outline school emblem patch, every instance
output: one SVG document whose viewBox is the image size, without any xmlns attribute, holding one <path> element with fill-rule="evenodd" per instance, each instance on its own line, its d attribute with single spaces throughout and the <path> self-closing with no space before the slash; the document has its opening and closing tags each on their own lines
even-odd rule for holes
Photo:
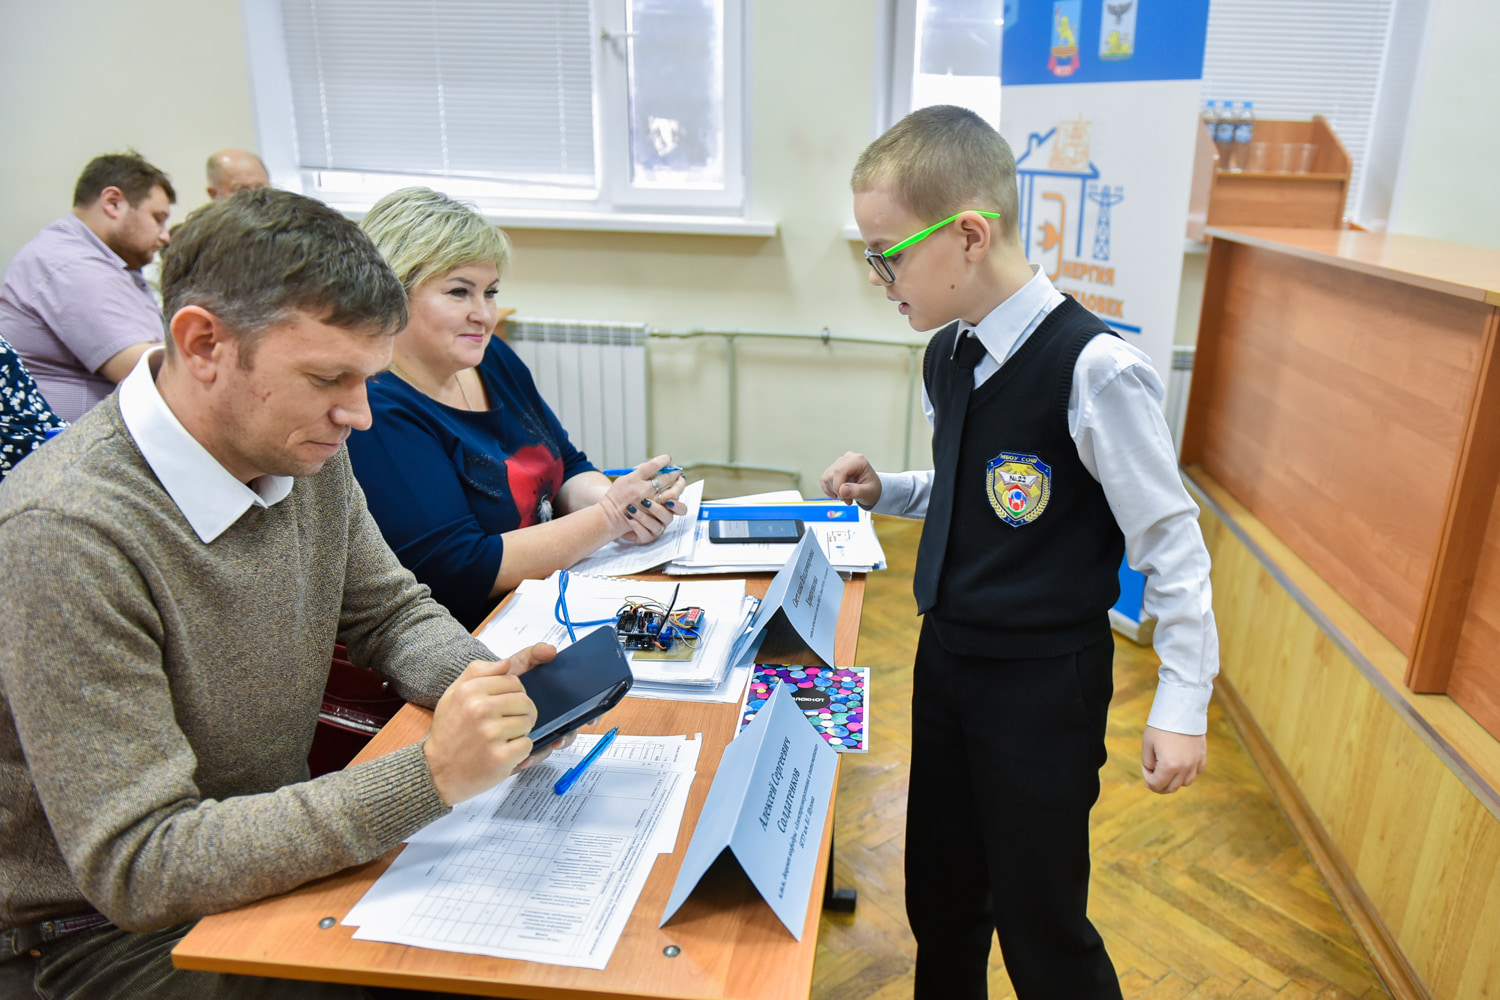
<svg viewBox="0 0 1500 1000">
<path fill-rule="evenodd" d="M 988 463 L 986 483 L 989 502 L 1001 520 L 1014 527 L 1020 527 L 1037 519 L 1044 511 L 1050 498 L 1051 486 L 1050 467 L 1034 455 L 1006 452 L 1002 452 Z"/>
</svg>

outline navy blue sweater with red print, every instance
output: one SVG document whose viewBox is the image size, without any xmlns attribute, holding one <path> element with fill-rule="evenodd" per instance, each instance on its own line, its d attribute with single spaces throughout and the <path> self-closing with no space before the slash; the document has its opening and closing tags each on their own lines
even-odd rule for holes
<svg viewBox="0 0 1500 1000">
<path fill-rule="evenodd" d="M 478 370 L 492 405 L 486 412 L 469 412 L 436 402 L 388 371 L 368 383 L 374 425 L 367 431 L 353 433 L 348 442 L 350 457 L 371 512 L 394 552 L 467 629 L 474 629 L 495 603 L 489 597 L 504 553 L 502 533 L 550 519 L 557 492 L 569 477 L 594 469 L 538 393 L 527 367 L 506 343 L 493 337 Z"/>
</svg>

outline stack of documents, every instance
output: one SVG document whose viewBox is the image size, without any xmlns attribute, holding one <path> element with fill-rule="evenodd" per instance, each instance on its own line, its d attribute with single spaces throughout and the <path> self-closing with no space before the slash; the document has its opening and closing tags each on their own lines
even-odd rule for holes
<svg viewBox="0 0 1500 1000">
<path fill-rule="evenodd" d="M 740 507 L 764 505 L 785 510 L 784 517 L 802 520 L 835 570 L 845 575 L 885 568 L 885 555 L 874 530 L 871 514 L 857 505 L 850 507 L 835 503 L 840 514 L 858 513 L 855 520 L 818 520 L 834 505 L 816 501 L 806 501 L 795 491 L 779 491 L 702 504 L 702 510 L 711 515 L 715 507 Z M 691 550 L 668 564 L 664 571 L 671 575 L 734 574 L 777 571 L 784 565 L 795 546 L 783 543 L 724 544 L 712 542 L 709 537 L 710 520 L 699 517 L 694 520 Z"/>
<path fill-rule="evenodd" d="M 640 657 L 639 651 L 627 651 L 634 679 L 631 696 L 728 703 L 738 702 L 749 676 L 750 664 L 731 669 L 730 655 L 759 603 L 745 594 L 744 580 L 668 582 L 600 578 L 568 571 L 565 597 L 569 616 L 579 637 L 599 628 L 614 628 L 615 617 L 627 598 L 646 598 L 666 605 L 674 603 L 677 608 L 702 607 L 704 616 L 696 648 L 689 660 L 660 660 Z M 558 614 L 558 597 L 563 574 L 556 573 L 544 580 L 523 580 L 502 610 L 481 631 L 477 637 L 499 657 L 507 656 L 541 641 L 563 648 L 571 642 Z"/>
<path fill-rule="evenodd" d="M 702 742 L 684 737 L 620 736 L 563 796 L 552 787 L 567 769 L 577 764 L 600 737 L 580 736 L 574 744 L 465 803 L 412 837 L 400 855 L 344 919 L 359 939 L 602 970 L 606 967 L 658 855 L 673 852 Z"/>
<path fill-rule="evenodd" d="M 652 543 L 644 545 L 620 539 L 610 542 L 593 554 L 581 560 L 571 568 L 574 572 L 598 576 L 622 576 L 645 572 L 690 554 L 693 547 L 696 514 L 701 503 L 704 481 L 700 481 L 687 486 L 679 500 L 686 505 L 688 513 L 674 518 L 663 534 Z"/>
<path fill-rule="evenodd" d="M 690 513 L 675 519 L 661 537 L 647 546 L 617 539 L 571 567 L 574 573 L 603 577 L 632 575 L 662 567 L 669 575 L 740 574 L 777 571 L 786 561 L 793 546 L 783 543 L 718 544 L 709 540 L 709 517 L 716 508 L 766 507 L 760 514 L 803 520 L 833 567 L 844 575 L 886 568 L 885 555 L 873 528 L 872 516 L 862 508 L 818 500 L 807 501 L 791 490 L 702 502 L 703 481 L 688 486 L 681 496 Z M 830 521 L 826 515 L 835 509 L 840 517 Z M 726 510 L 725 517 L 733 519 L 733 512 Z"/>
</svg>

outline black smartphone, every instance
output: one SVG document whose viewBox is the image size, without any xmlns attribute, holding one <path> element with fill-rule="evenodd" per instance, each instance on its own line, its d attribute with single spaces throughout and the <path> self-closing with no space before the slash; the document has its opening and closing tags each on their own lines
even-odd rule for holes
<svg viewBox="0 0 1500 1000">
<path fill-rule="evenodd" d="M 559 651 L 554 660 L 520 675 L 521 683 L 538 710 L 536 725 L 528 735 L 538 749 L 595 720 L 619 703 L 632 686 L 633 678 L 628 662 L 612 628 L 600 628 Z"/>
<path fill-rule="evenodd" d="M 795 543 L 801 538 L 805 530 L 804 521 L 797 519 L 749 519 L 745 520 L 711 520 L 709 524 L 709 541 L 716 543 Z"/>
</svg>

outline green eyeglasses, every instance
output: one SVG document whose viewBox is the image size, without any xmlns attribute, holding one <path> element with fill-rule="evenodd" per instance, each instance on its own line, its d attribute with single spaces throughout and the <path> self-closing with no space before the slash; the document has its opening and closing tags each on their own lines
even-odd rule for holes
<svg viewBox="0 0 1500 1000">
<path fill-rule="evenodd" d="M 999 220 L 1002 216 L 998 213 L 976 210 L 963 210 L 895 244 L 884 251 L 879 252 L 866 248 L 863 254 L 872 268 L 885 283 L 889 284 L 895 282 L 895 275 L 888 258 L 895 255 L 921 241 L 967 212 L 972 211 L 981 216 Z"/>
</svg>

